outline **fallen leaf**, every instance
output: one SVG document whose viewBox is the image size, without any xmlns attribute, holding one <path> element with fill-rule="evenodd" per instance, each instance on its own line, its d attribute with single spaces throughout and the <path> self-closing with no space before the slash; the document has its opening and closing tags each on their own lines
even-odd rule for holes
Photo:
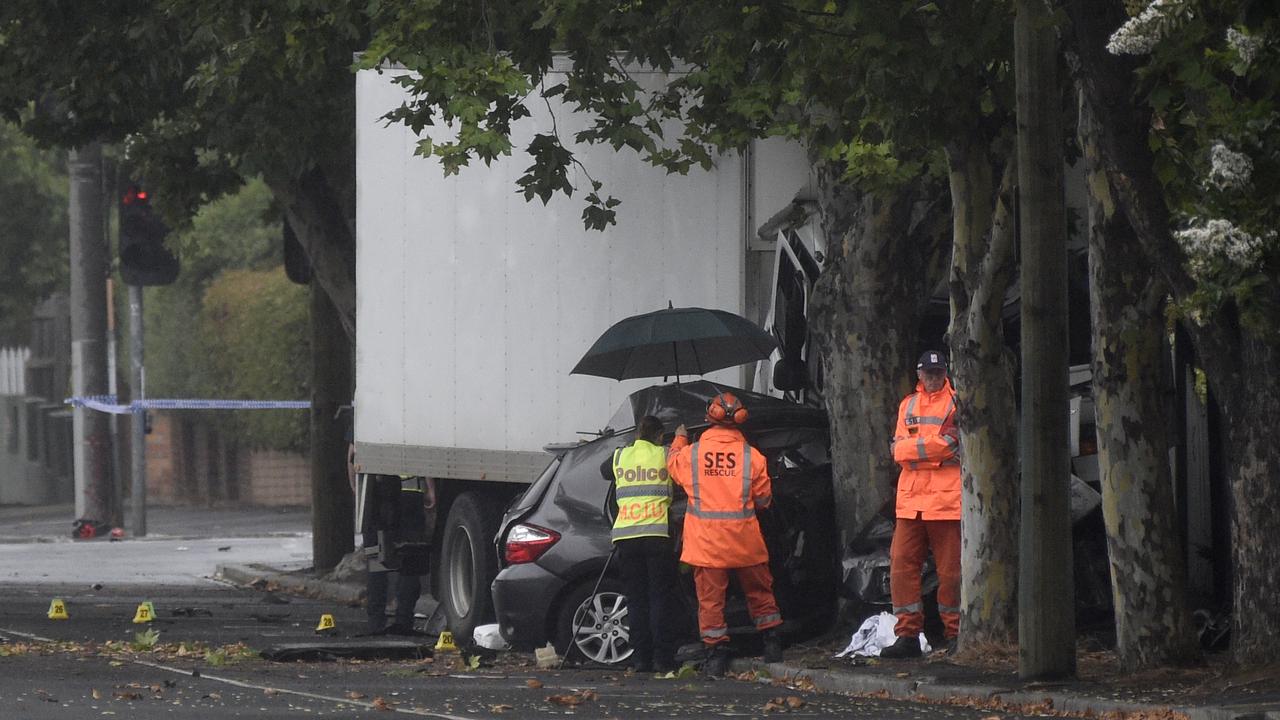
<svg viewBox="0 0 1280 720">
<path fill-rule="evenodd" d="M 910 677 L 910 673 L 908 672 L 899 672 L 895 674 L 895 677 L 900 678 L 905 678 Z"/>
<path fill-rule="evenodd" d="M 350 691 L 345 694 L 348 699 L 357 700 L 362 699 L 367 696 L 363 693 L 355 691 Z"/>
<path fill-rule="evenodd" d="M 785 710 L 784 698 L 778 697 L 767 701 L 763 707 L 763 711 L 767 713 Z"/>
<path fill-rule="evenodd" d="M 538 689 L 543 687 L 542 681 L 535 679 L 528 679 L 526 682 L 527 687 L 534 689 Z"/>
<path fill-rule="evenodd" d="M 98 689 L 94 688 L 91 692 L 91 695 L 94 700 L 99 700 L 102 698 L 102 694 Z"/>
<path fill-rule="evenodd" d="M 505 704 L 499 704 L 497 705 L 493 705 L 489 707 L 489 710 L 494 713 L 503 713 L 514 709 L 513 706 Z"/>
<path fill-rule="evenodd" d="M 383 698 L 379 696 L 374 698 L 371 702 L 374 708 L 380 711 L 388 711 L 392 710 L 392 705 Z"/>
<path fill-rule="evenodd" d="M 785 701 L 786 705 L 791 709 L 797 709 L 806 705 L 806 701 L 799 697 L 795 696 L 788 696 Z"/>
<path fill-rule="evenodd" d="M 264 688 L 264 695 L 269 697 L 273 697 L 279 694 L 281 692 L 277 689 L 271 688 Z"/>
<path fill-rule="evenodd" d="M 791 683 L 794 688 L 804 691 L 816 691 L 816 685 L 812 679 L 808 677 L 798 677 Z"/>
<path fill-rule="evenodd" d="M 141 693 L 133 691 L 118 691 L 113 694 L 114 698 L 124 700 L 139 700 L 143 697 Z"/>
<path fill-rule="evenodd" d="M 592 690 L 583 690 L 570 694 L 547 696 L 547 701 L 554 703 L 573 707 L 589 700 L 597 700 L 598 694 Z"/>
</svg>

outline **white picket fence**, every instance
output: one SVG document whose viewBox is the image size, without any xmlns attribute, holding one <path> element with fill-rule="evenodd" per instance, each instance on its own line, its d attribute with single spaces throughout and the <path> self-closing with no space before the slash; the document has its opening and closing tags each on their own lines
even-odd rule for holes
<svg viewBox="0 0 1280 720">
<path fill-rule="evenodd" d="M 5 347 L 0 349 L 0 395 L 21 396 L 26 394 L 25 380 L 27 363 L 31 354 L 29 348 L 21 347 Z"/>
</svg>

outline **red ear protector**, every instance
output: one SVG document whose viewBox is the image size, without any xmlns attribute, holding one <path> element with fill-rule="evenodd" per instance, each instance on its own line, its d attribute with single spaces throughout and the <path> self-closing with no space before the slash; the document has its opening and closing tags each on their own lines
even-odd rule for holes
<svg viewBox="0 0 1280 720">
<path fill-rule="evenodd" d="M 706 411 L 707 419 L 713 423 L 731 425 L 740 425 L 748 419 L 748 412 L 736 396 L 728 392 L 724 392 L 713 398 L 709 403 Z"/>
</svg>

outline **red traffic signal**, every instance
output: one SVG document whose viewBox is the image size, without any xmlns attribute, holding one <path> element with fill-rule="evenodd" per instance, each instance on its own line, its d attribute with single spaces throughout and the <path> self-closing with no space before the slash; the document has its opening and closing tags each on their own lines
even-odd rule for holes
<svg viewBox="0 0 1280 720">
<path fill-rule="evenodd" d="M 138 204 L 149 204 L 149 194 L 144 190 L 135 185 L 130 185 L 122 198 L 122 204 L 126 206 L 132 206 Z"/>
<path fill-rule="evenodd" d="M 120 273 L 123 281 L 128 285 L 147 286 L 167 285 L 175 281 L 180 269 L 179 261 L 165 245 L 168 229 L 159 216 L 154 213 L 150 204 L 150 194 L 136 183 L 129 185 L 121 197 L 119 212 L 119 232 L 118 245 Z"/>
</svg>

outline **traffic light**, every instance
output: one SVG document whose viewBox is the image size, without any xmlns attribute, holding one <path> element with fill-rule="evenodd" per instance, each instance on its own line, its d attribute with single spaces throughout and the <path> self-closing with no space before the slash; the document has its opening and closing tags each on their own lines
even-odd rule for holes
<svg viewBox="0 0 1280 720">
<path fill-rule="evenodd" d="M 118 246 L 121 278 L 126 284 L 140 286 L 159 286 L 173 283 L 180 270 L 179 260 L 163 244 L 169 230 L 151 208 L 151 195 L 141 186 L 135 183 L 129 185 L 122 196 L 119 211 L 119 233 Z"/>
</svg>

